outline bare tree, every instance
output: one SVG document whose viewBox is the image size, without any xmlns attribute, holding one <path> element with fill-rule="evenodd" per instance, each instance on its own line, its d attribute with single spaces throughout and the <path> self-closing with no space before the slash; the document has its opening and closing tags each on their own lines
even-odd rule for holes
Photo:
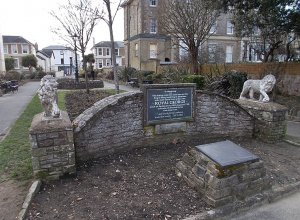
<svg viewBox="0 0 300 220">
<path fill-rule="evenodd" d="M 112 64 L 113 68 L 113 69 L 115 88 L 118 94 L 119 92 L 119 79 L 116 67 L 116 63 L 115 46 L 113 30 L 113 24 L 114 20 L 122 2 L 122 0 L 119 0 L 116 10 L 114 14 L 112 14 L 111 3 L 111 1 L 109 0 L 102 0 L 106 7 L 107 13 L 107 17 L 105 17 L 101 18 L 105 21 L 109 28 L 111 45 Z"/>
<path fill-rule="evenodd" d="M 57 11 L 51 11 L 50 14 L 59 22 L 60 26 L 52 28 L 52 32 L 58 35 L 62 39 L 75 48 L 75 41 L 78 40 L 78 49 L 81 53 L 81 57 L 83 58 L 85 53 L 93 31 L 95 27 L 99 20 L 103 17 L 103 12 L 99 11 L 99 7 L 93 5 L 91 0 L 70 0 L 64 5 L 60 5 Z M 87 74 L 85 74 L 86 87 L 87 93 L 88 91 Z M 86 64 L 87 63 L 83 62 L 83 68 L 86 73 Z M 74 38 L 75 35 L 77 39 Z"/>
<path fill-rule="evenodd" d="M 219 7 L 218 1 L 212 0 L 164 0 L 166 1 L 161 1 L 163 5 L 159 8 L 164 11 L 160 12 L 159 27 L 164 33 L 166 33 L 179 40 L 177 42 L 182 42 L 182 44 L 178 43 L 178 46 L 188 51 L 190 61 L 192 65 L 194 74 L 199 72 L 198 64 L 199 48 L 207 39 L 210 35 L 209 33 L 211 28 L 215 22 L 219 14 Z"/>
</svg>

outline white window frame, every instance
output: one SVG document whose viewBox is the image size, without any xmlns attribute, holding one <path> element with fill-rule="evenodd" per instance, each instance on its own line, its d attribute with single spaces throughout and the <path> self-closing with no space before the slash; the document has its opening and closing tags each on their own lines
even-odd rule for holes
<svg viewBox="0 0 300 220">
<path fill-rule="evenodd" d="M 11 46 L 11 50 L 12 54 L 18 54 L 18 48 L 17 44 L 12 44 Z M 12 46 L 16 46 L 15 47 L 16 50 L 14 52 L 13 48 L 15 48 Z"/>
<path fill-rule="evenodd" d="M 13 58 L 14 60 L 14 69 L 20 69 L 20 65 L 19 60 L 18 58 Z M 16 61 L 16 62 L 15 63 L 15 61 Z M 18 65 L 15 65 L 16 64 Z"/>
<path fill-rule="evenodd" d="M 4 45 L 3 48 L 3 50 L 4 54 L 8 54 L 8 45 Z"/>
<path fill-rule="evenodd" d="M 135 43 L 135 56 L 138 57 L 139 53 L 139 44 L 137 43 Z"/>
<path fill-rule="evenodd" d="M 109 67 L 111 66 L 111 60 L 110 59 L 106 59 L 106 66 Z"/>
<path fill-rule="evenodd" d="M 208 46 L 208 62 L 213 63 L 217 62 L 216 61 L 216 60 L 217 44 L 215 43 L 209 43 Z"/>
<path fill-rule="evenodd" d="M 150 43 L 149 48 L 149 55 L 150 59 L 156 59 L 157 57 L 157 44 Z M 151 48 L 152 45 L 152 50 Z"/>
<path fill-rule="evenodd" d="M 150 33 L 155 34 L 157 33 L 157 20 L 155 18 L 151 18 L 150 21 Z"/>
<path fill-rule="evenodd" d="M 226 47 L 225 62 L 228 63 L 233 63 L 233 46 L 231 45 L 227 45 Z"/>
<path fill-rule="evenodd" d="M 115 48 L 115 55 L 118 56 L 119 56 L 119 48 Z"/>
<path fill-rule="evenodd" d="M 157 5 L 157 1 L 159 0 L 149 0 L 149 3 L 150 7 L 156 7 Z"/>
<path fill-rule="evenodd" d="M 209 33 L 212 34 L 216 34 L 217 30 L 217 21 L 215 21 L 211 27 Z"/>
<path fill-rule="evenodd" d="M 98 48 L 98 54 L 99 56 L 103 56 L 103 52 L 102 48 Z"/>
<path fill-rule="evenodd" d="M 233 35 L 234 33 L 234 26 L 232 22 L 233 21 L 227 21 L 226 32 L 228 35 Z"/>
<path fill-rule="evenodd" d="M 103 68 L 103 59 L 99 59 L 98 63 L 98 67 L 99 69 Z"/>
</svg>

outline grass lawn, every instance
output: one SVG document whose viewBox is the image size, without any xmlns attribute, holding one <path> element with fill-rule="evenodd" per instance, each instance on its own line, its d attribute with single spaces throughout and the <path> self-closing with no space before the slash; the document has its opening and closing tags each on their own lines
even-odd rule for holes
<svg viewBox="0 0 300 220">
<path fill-rule="evenodd" d="M 4 175 L 20 180 L 27 180 L 32 178 L 31 152 L 31 145 L 29 141 L 29 129 L 31 125 L 32 120 L 35 115 L 43 111 L 41 106 L 40 101 L 36 94 L 24 111 L 12 127 L 10 132 L 2 142 L 0 142 L 0 177 Z M 58 91 L 58 104 L 61 110 L 65 110 L 65 96 L 68 91 Z"/>
</svg>

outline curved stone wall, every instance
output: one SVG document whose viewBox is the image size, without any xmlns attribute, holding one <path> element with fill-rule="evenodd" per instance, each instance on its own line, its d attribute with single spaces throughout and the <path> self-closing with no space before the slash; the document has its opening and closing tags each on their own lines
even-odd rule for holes
<svg viewBox="0 0 300 220">
<path fill-rule="evenodd" d="M 194 143 L 198 141 L 210 138 L 241 137 L 252 137 L 253 133 L 254 121 L 253 117 L 249 114 L 233 100 L 219 95 L 200 91 L 197 91 L 195 100 L 195 120 L 192 122 L 180 122 L 149 126 L 143 126 L 143 92 L 132 92 L 124 93 L 108 97 L 96 103 L 80 115 L 73 121 L 74 129 L 74 139 L 76 151 L 76 156 L 79 161 L 83 161 L 134 148 L 152 146 L 172 142 L 175 138 Z"/>
</svg>

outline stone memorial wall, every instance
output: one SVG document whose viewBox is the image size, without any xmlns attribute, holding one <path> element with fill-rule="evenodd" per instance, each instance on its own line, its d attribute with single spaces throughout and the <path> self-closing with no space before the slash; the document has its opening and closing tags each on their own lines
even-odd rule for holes
<svg viewBox="0 0 300 220">
<path fill-rule="evenodd" d="M 134 148 L 152 146 L 170 143 L 175 139 L 180 139 L 187 142 L 196 142 L 201 140 L 213 138 L 238 137 L 252 137 L 253 132 L 254 120 L 252 116 L 244 109 L 239 106 L 235 101 L 223 96 L 205 92 L 196 91 L 189 94 L 193 94 L 193 104 L 192 108 L 188 108 L 190 113 L 185 115 L 186 112 L 184 103 L 179 104 L 181 107 L 171 111 L 172 115 L 168 114 L 167 118 L 160 118 L 160 124 L 152 123 L 153 116 L 156 122 L 155 114 L 160 115 L 170 108 L 156 109 L 152 116 L 146 116 L 145 109 L 145 96 L 143 92 L 131 92 L 114 95 L 106 98 L 96 103 L 80 115 L 73 121 L 74 131 L 74 142 L 76 150 L 76 156 L 79 161 L 84 161 L 89 159 L 96 158 L 118 152 L 125 151 Z M 187 91 L 181 90 L 177 90 L 177 99 L 168 99 L 166 95 L 163 101 L 168 101 L 169 106 L 172 107 L 171 102 L 191 100 Z M 157 87 L 151 87 L 155 90 L 150 95 L 162 95 L 162 92 L 156 93 Z M 148 109 L 155 104 L 155 99 L 153 99 L 148 107 Z M 152 120 L 147 120 L 145 117 Z M 172 91 L 168 88 L 167 90 Z"/>
</svg>

